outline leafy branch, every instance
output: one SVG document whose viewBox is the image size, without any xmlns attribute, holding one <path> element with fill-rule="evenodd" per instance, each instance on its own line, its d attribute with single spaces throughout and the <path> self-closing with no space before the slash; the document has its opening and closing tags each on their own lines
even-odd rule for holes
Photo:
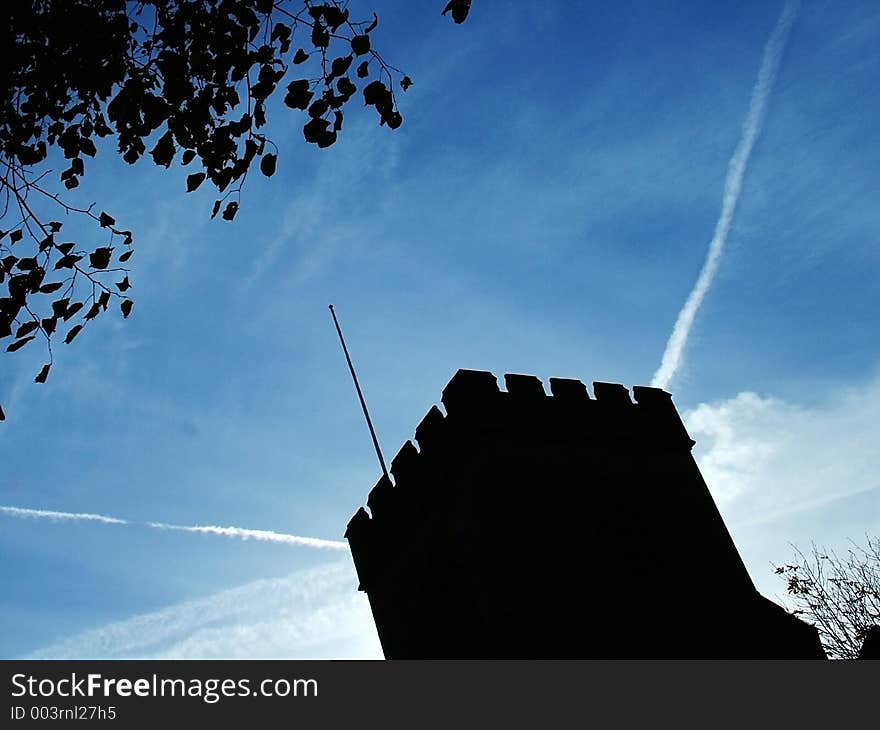
<svg viewBox="0 0 880 730">
<path fill-rule="evenodd" d="M 117 298 L 124 318 L 131 313 L 129 269 L 124 266 L 133 254 L 133 233 L 117 228 L 114 216 L 75 204 L 46 186 L 46 165 L 54 148 L 67 161 L 57 180 L 67 192 L 79 187 L 86 171 L 86 161 L 97 156 L 100 140 L 111 137 L 121 158 L 131 165 L 149 155 L 155 164 L 167 168 L 176 160 L 195 169 L 186 176 L 186 191 L 193 192 L 209 180 L 219 193 L 210 214 L 232 222 L 242 203 L 241 194 L 253 162 L 267 178 L 277 171 L 278 149 L 265 132 L 268 101 L 285 81 L 284 105 L 305 115 L 302 138 L 322 149 L 334 145 L 342 132 L 347 105 L 360 91 L 365 105 L 374 107 L 381 125 L 396 130 L 403 122 L 394 89 L 408 90 L 413 81 L 376 51 L 373 40 L 380 21 L 374 12 L 362 20 L 353 19 L 346 1 L 293 0 L 36 0 L 4 4 L 5 21 L 0 28 L 0 42 L 6 51 L 0 75 L 0 201 L 0 285 L 6 284 L 7 296 L 0 297 L 0 339 L 12 337 L 5 350 L 15 353 L 41 334 L 47 346 L 49 360 L 34 380 L 44 383 L 52 364 L 51 340 L 60 322 L 73 322 L 63 341 L 70 342 Z M 48 211 L 53 208 L 107 230 L 109 241 L 91 250 L 71 241 L 57 242 L 63 225 Z M 453 0 L 442 10 L 460 24 L 470 10 L 470 0 Z"/>
<path fill-rule="evenodd" d="M 844 556 L 812 546 L 809 556 L 794 547 L 797 558 L 793 563 L 775 567 L 775 572 L 787 581 L 787 590 L 795 605 L 793 612 L 814 623 L 828 655 L 835 658 L 856 658 L 866 637 L 873 626 L 880 625 L 880 538 L 868 536 L 864 547 L 854 543 Z"/>
</svg>

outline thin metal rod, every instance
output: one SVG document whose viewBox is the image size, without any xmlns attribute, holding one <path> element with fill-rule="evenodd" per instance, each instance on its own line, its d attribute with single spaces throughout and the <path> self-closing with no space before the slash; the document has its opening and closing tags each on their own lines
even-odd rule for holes
<svg viewBox="0 0 880 730">
<path fill-rule="evenodd" d="M 330 303 L 329 308 L 350 370 L 362 408 L 383 473 L 386 479 L 389 479 L 388 471 L 379 444 L 358 379 L 355 372 L 334 308 Z"/>
</svg>

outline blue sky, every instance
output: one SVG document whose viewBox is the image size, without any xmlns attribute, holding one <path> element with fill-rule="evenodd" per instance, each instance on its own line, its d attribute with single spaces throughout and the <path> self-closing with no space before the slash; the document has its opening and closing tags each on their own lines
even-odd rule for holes
<svg viewBox="0 0 880 730">
<path fill-rule="evenodd" d="M 31 382 L 43 359 L 35 346 L 1 359 L 0 398 L 8 417 L 0 430 L 0 505 L 110 515 L 135 522 L 236 526 L 337 540 L 378 476 L 378 467 L 326 304 L 335 303 L 387 457 L 391 458 L 460 367 L 648 385 L 698 273 L 720 213 L 728 164 L 737 146 L 766 44 L 784 3 L 746 2 L 723 8 L 714 2 L 528 3 L 477 0 L 466 24 L 453 27 L 432 3 L 372 2 L 381 20 L 373 42 L 416 82 L 399 100 L 405 123 L 395 133 L 378 127 L 372 109 L 349 114 L 338 144 L 322 152 L 301 142 L 301 118 L 278 107 L 270 117 L 270 134 L 280 147 L 279 170 L 272 180 L 250 177 L 236 222 L 210 221 L 211 191 L 183 194 L 186 170 L 127 165 L 104 153 L 90 168 L 77 200 L 96 201 L 136 234 L 132 318 L 99 320 L 68 347 L 58 344 L 52 375 L 43 387 Z M 695 440 L 698 462 L 758 587 L 771 598 L 784 592 L 769 563 L 791 558 L 791 543 L 846 548 L 846 539 L 879 533 L 880 341 L 875 308 L 880 284 L 880 112 L 875 91 L 880 72 L 880 10 L 875 3 L 803 1 L 793 25 L 747 169 L 719 269 L 692 328 L 681 367 L 668 387 Z M 4 578 L 0 656 L 380 657 L 369 611 L 345 553 L 124 525 L 25 519 L 0 513 L 0 556 Z"/>
</svg>

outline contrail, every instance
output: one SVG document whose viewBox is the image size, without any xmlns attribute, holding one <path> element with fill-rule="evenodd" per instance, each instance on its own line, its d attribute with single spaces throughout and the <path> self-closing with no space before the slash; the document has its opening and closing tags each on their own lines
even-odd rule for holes
<svg viewBox="0 0 880 730">
<path fill-rule="evenodd" d="M 772 92 L 789 33 L 799 8 L 799 0 L 788 0 L 765 47 L 757 79 L 752 91 L 748 112 L 742 127 L 742 135 L 729 164 L 725 182 L 722 207 L 703 267 L 691 292 L 680 312 L 668 341 L 659 367 L 653 377 L 651 386 L 666 389 L 682 363 L 684 349 L 696 315 L 715 277 L 742 189 L 742 185 L 750 155 L 763 123 L 767 102 Z"/>
<path fill-rule="evenodd" d="M 108 524 L 116 524 L 125 525 L 130 524 L 128 521 L 112 517 L 97 514 L 87 513 L 73 513 L 43 510 L 30 509 L 4 506 L 0 506 L 0 512 L 13 516 L 23 518 L 30 518 L 45 519 L 53 521 L 93 521 Z"/>
<path fill-rule="evenodd" d="M 236 527 L 206 526 L 182 526 L 163 523 L 152 522 L 146 523 L 149 527 L 157 529 L 209 534 L 213 534 L 245 540 L 250 539 L 304 546 L 321 549 L 342 550 L 348 551 L 349 547 L 345 542 L 292 535 L 263 530 L 248 529 Z"/>
<path fill-rule="evenodd" d="M 293 535 L 264 530 L 258 530 L 235 527 L 203 526 L 185 526 L 154 522 L 140 523 L 104 515 L 88 513 L 75 513 L 4 506 L 0 506 L 0 512 L 14 517 L 51 520 L 52 521 L 89 521 L 107 524 L 134 526 L 140 525 L 155 529 L 219 535 L 225 537 L 246 540 L 250 539 L 322 549 L 348 551 L 349 547 L 345 542 Z"/>
</svg>

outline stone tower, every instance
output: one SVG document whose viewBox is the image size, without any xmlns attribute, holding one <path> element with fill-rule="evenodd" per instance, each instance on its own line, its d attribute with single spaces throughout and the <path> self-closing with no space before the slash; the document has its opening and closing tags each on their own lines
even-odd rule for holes
<svg viewBox="0 0 880 730">
<path fill-rule="evenodd" d="M 414 432 L 417 446 L 408 441 L 391 462 L 394 485 L 384 478 L 368 493 L 368 511 L 360 508 L 346 530 L 362 589 L 367 592 L 385 656 L 398 658 L 825 658 L 816 630 L 757 593 L 692 456 L 693 444 L 668 394 L 656 388 L 633 387 L 634 403 L 624 385 L 594 382 L 592 398 L 581 381 L 550 378 L 550 397 L 536 376 L 506 374 L 504 393 L 490 372 L 459 370 L 442 392 L 445 414 L 433 406 Z"/>
</svg>

